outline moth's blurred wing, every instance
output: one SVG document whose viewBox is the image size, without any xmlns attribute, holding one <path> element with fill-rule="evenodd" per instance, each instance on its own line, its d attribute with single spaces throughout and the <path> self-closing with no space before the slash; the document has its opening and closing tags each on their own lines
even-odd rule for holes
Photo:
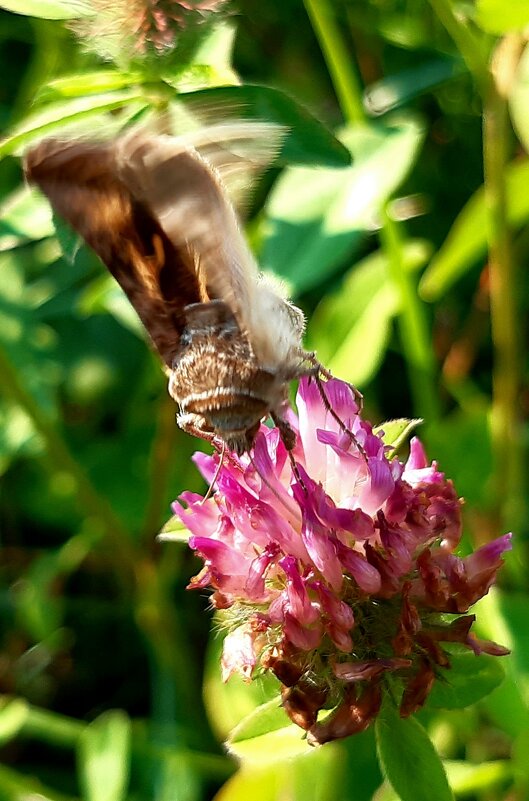
<svg viewBox="0 0 529 801">
<path fill-rule="evenodd" d="M 241 328 L 246 330 L 246 321 L 257 279 L 257 268 L 241 231 L 234 211 L 214 171 L 198 152 L 176 139 L 139 133 L 122 139 L 118 144 L 119 175 L 123 182 L 156 219 L 176 250 L 186 250 L 192 257 L 201 292 L 210 300 L 217 299 L 224 301 L 231 309 Z"/>
<path fill-rule="evenodd" d="M 170 367 L 178 347 L 185 320 L 183 310 L 185 305 L 205 300 L 200 293 L 194 263 L 183 241 L 177 249 L 158 221 L 121 180 L 116 169 L 116 143 L 64 142 L 56 140 L 45 140 L 25 154 L 25 170 L 27 179 L 38 186 L 48 198 L 55 212 L 68 222 L 97 254 L 125 291 L 165 363 Z"/>
</svg>

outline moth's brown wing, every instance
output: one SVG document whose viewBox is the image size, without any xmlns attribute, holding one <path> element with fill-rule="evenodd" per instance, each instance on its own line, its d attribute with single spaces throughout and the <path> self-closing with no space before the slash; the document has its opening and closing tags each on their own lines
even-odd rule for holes
<svg viewBox="0 0 529 801">
<path fill-rule="evenodd" d="M 149 209 L 138 200 L 120 179 L 116 167 L 116 143 L 64 142 L 56 140 L 45 140 L 25 155 L 25 170 L 27 179 L 38 186 L 48 198 L 55 212 L 70 224 L 97 254 L 125 291 L 165 363 L 170 367 L 178 347 L 185 320 L 184 306 L 206 299 L 200 292 L 193 261 L 184 243 L 177 248 Z"/>
<path fill-rule="evenodd" d="M 119 178 L 157 221 L 176 251 L 189 253 L 192 258 L 201 293 L 207 299 L 223 300 L 232 311 L 241 330 L 249 332 L 251 328 L 251 316 L 257 284 L 257 267 L 239 226 L 235 213 L 215 172 L 196 150 L 178 139 L 137 133 L 124 138 L 117 143 Z"/>
</svg>

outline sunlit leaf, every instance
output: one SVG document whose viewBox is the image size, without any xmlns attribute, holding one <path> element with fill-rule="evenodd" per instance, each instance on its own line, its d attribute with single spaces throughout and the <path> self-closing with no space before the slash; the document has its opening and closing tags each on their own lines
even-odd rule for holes
<svg viewBox="0 0 529 801">
<path fill-rule="evenodd" d="M 42 194 L 33 189 L 23 186 L 16 190 L 4 200 L 0 208 L 0 250 L 7 250 L 29 240 L 36 240 L 52 235 L 54 231 L 51 210 L 49 204 Z"/>
<path fill-rule="evenodd" d="M 516 0 L 506 3 L 501 0 L 477 0 L 476 5 L 476 22 L 487 32 L 500 35 L 509 31 L 522 31 L 529 23 L 529 0 Z"/>
<path fill-rule="evenodd" d="M 89 4 L 80 0 L 1 0 L 0 4 L 0 8 L 23 15 L 52 20 L 64 20 L 77 18 L 90 15 L 94 13 Z"/>
<path fill-rule="evenodd" d="M 193 54 L 192 63 L 210 65 L 218 69 L 231 69 L 231 65 L 236 33 L 236 25 L 227 19 L 222 19 L 212 25 L 210 29 Z"/>
<path fill-rule="evenodd" d="M 420 293 L 425 300 L 434 301 L 440 297 L 486 253 L 488 226 L 484 190 L 482 186 L 471 198 L 457 217 L 445 241 L 425 272 L 420 284 Z M 510 164 L 505 171 L 507 190 L 507 213 L 509 225 L 516 228 L 526 223 L 529 218 L 529 194 L 527 190 L 529 179 L 529 159 Z"/>
<path fill-rule="evenodd" d="M 399 311 L 401 303 L 400 295 L 389 278 L 387 255 L 380 249 L 366 257 L 352 268 L 337 291 L 324 297 L 316 309 L 309 322 L 307 337 L 310 347 L 316 350 L 320 359 L 339 377 L 361 387 L 365 385 L 375 374 L 383 358 L 390 336 L 392 320 Z M 411 240 L 404 245 L 402 256 L 404 269 L 414 271 L 426 263 L 431 252 L 429 244 L 419 240 Z"/>
<path fill-rule="evenodd" d="M 162 528 L 157 538 L 159 541 L 176 542 L 187 544 L 191 535 L 191 533 L 177 516 L 173 515 Z"/>
<path fill-rule="evenodd" d="M 122 801 L 126 796 L 129 777 L 131 724 L 127 715 L 121 710 L 112 710 L 101 715 L 83 731 L 79 742 L 78 753 L 79 775 L 84 801 Z"/>
<path fill-rule="evenodd" d="M 233 729 L 226 743 L 229 752 L 244 762 L 257 763 L 276 762 L 279 754 L 283 758 L 290 758 L 310 753 L 311 748 L 303 737 L 303 730 L 291 723 L 277 698 L 270 701 L 260 706 L 251 713 Z"/>
<path fill-rule="evenodd" d="M 26 721 L 29 713 L 29 708 L 27 703 L 24 699 L 18 698 L 10 698 L 5 696 L 0 699 L 0 745 L 4 745 L 16 736 Z"/>
<path fill-rule="evenodd" d="M 450 654 L 450 669 L 439 668 L 438 677 L 428 699 L 428 705 L 433 707 L 451 709 L 464 708 L 476 702 L 487 695 L 500 684 L 504 677 L 504 670 L 498 658 L 485 654 L 477 656 L 471 651 Z"/>
<path fill-rule="evenodd" d="M 263 765 L 245 764 L 223 787 L 215 797 L 214 801 L 277 801 L 277 799 L 288 799 L 288 801 L 335 801 L 339 799 L 345 801 L 350 797 L 344 792 L 344 778 L 346 774 L 345 754 L 339 745 L 333 744 L 317 750 L 313 749 L 304 756 L 282 760 L 282 753 L 278 752 L 275 764 Z"/>
<path fill-rule="evenodd" d="M 350 149 L 355 164 L 345 170 L 293 167 L 284 171 L 270 195 L 266 206 L 263 227 L 264 239 L 261 257 L 263 267 L 283 276 L 301 293 L 328 279 L 343 263 L 346 258 L 351 258 L 366 232 L 372 229 L 383 204 L 401 183 L 415 159 L 422 141 L 422 126 L 409 120 L 399 125 L 352 128 L 341 137 Z"/>
<path fill-rule="evenodd" d="M 401 719 L 394 704 L 388 702 L 384 706 L 376 722 L 377 749 L 383 770 L 388 780 L 402 801 L 453 801 L 453 796 L 451 792 L 443 765 L 432 743 L 424 729 L 415 718 Z"/>
<path fill-rule="evenodd" d="M 391 458 L 403 443 L 407 441 L 415 429 L 422 424 L 423 419 L 411 419 L 402 418 L 387 421 L 377 426 L 373 429 L 373 433 L 378 435 L 382 434 L 383 443 L 392 447 L 392 451 L 388 453 L 388 458 Z"/>
</svg>

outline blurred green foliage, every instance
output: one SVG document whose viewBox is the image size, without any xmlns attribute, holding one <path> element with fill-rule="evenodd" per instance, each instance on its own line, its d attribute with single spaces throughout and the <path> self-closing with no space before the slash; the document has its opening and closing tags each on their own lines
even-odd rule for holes
<svg viewBox="0 0 529 801">
<path fill-rule="evenodd" d="M 483 634 L 513 647 L 505 682 L 472 709 L 441 711 L 433 703 L 420 715 L 443 758 L 455 797 L 492 801 L 529 798 L 529 661 L 527 555 L 527 283 L 523 277 L 529 258 L 528 53 L 523 32 L 529 22 L 529 2 L 417 0 L 238 0 L 237 9 L 182 32 L 176 50 L 139 49 L 121 34 L 113 8 L 126 18 L 143 5 L 94 3 L 96 17 L 87 15 L 88 4 L 63 0 L 5 0 L 0 11 L 0 188 L 0 452 L 1 490 L 0 611 L 0 800 L 168 801 L 310 799 L 379 800 L 397 797 L 379 776 L 372 731 L 310 753 L 283 718 L 264 738 L 249 724 L 231 734 L 228 756 L 221 745 L 239 721 L 277 692 L 273 683 L 219 683 L 219 639 L 211 629 L 207 598 L 184 590 L 198 566 L 184 547 L 156 544 L 155 536 L 169 515 L 170 501 L 185 489 L 203 488 L 189 456 L 201 445 L 177 429 L 161 371 L 125 298 L 97 261 L 51 213 L 45 199 L 23 186 L 19 155 L 44 134 L 115 133 L 131 120 L 154 124 L 161 114 L 177 127 L 186 109 L 274 120 L 289 128 L 280 158 L 255 190 L 247 231 L 264 268 L 282 276 L 309 317 L 307 343 L 338 376 L 356 383 L 364 394 L 367 417 L 377 422 L 396 417 L 423 417 L 426 446 L 466 498 L 466 536 L 475 546 L 512 527 L 517 545 L 503 577 L 505 586 L 480 603 Z M 414 744 L 415 726 L 396 720 L 388 737 Z M 398 787 L 402 798 L 425 798 L 428 775 L 413 789 Z M 378 739 L 383 765 L 394 758 L 383 730 Z M 170 8 L 170 0 L 145 0 L 144 6 Z M 466 701 L 479 697 L 466 682 Z M 84 31 L 83 45 L 71 30 Z"/>
</svg>

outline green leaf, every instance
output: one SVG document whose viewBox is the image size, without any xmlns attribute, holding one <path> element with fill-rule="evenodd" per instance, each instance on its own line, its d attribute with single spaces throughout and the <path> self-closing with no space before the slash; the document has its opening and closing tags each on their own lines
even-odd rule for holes
<svg viewBox="0 0 529 801">
<path fill-rule="evenodd" d="M 422 127 L 414 121 L 409 120 L 399 125 L 351 128 L 341 137 L 350 149 L 355 164 L 345 170 L 295 167 L 285 170 L 271 192 L 265 209 L 263 249 L 261 255 L 261 265 L 286 278 L 298 292 L 303 292 L 325 281 L 353 254 L 367 231 L 372 229 L 374 221 L 382 206 L 403 180 L 417 155 L 423 136 Z"/>
<path fill-rule="evenodd" d="M 457 653 L 450 653 L 450 669 L 438 669 L 438 677 L 428 698 L 428 705 L 433 707 L 451 709 L 464 708 L 478 701 L 494 690 L 502 681 L 505 674 L 499 658 L 485 654 L 478 656 L 467 650 Z"/>
<path fill-rule="evenodd" d="M 29 240 L 41 239 L 54 233 L 53 223 L 50 205 L 44 196 L 39 192 L 26 186 L 22 186 L 9 195 L 0 208 L 0 250 L 9 250 Z"/>
<path fill-rule="evenodd" d="M 383 771 L 401 801 L 453 801 L 453 796 L 451 792 L 443 765 L 432 743 L 423 727 L 413 718 L 401 719 L 396 708 L 390 701 L 386 701 L 376 723 L 377 750 Z"/>
<path fill-rule="evenodd" d="M 390 335 L 392 319 L 399 312 L 401 301 L 400 295 L 389 279 L 387 255 L 381 249 L 364 258 L 349 271 L 337 292 L 324 296 L 308 324 L 307 339 L 310 347 L 316 350 L 321 361 L 338 376 L 356 385 L 363 386 L 374 376 L 382 360 Z M 409 240 L 403 247 L 403 267 L 408 270 L 416 270 L 426 263 L 431 252 L 431 245 L 421 240 Z"/>
<path fill-rule="evenodd" d="M 278 697 L 257 708 L 235 727 L 231 733 L 226 744 L 229 752 L 245 763 L 259 763 L 276 762 L 280 754 L 281 760 L 307 754 L 312 750 L 303 737 L 303 730 L 291 723 L 281 705 L 280 698 Z"/>
<path fill-rule="evenodd" d="M 22 186 L 10 194 L 0 207 L 0 251 L 9 250 L 29 240 L 36 240 L 52 235 L 54 231 L 51 210 L 48 202 L 41 193 L 26 186 Z"/>
<path fill-rule="evenodd" d="M 96 314 L 109 313 L 122 325 L 143 340 L 146 340 L 146 332 L 134 308 L 121 288 L 108 272 L 101 274 L 88 284 L 79 295 L 77 307 L 80 313 L 88 317 Z"/>
<path fill-rule="evenodd" d="M 232 75 L 236 74 L 231 70 L 232 59 L 236 33 L 236 25 L 225 19 L 218 22 L 212 26 L 193 54 L 191 63 L 201 65 L 208 65 L 215 68 L 218 71 L 226 71 Z"/>
<path fill-rule="evenodd" d="M 529 23 L 529 0 L 514 0 L 506 3 L 501 0 L 477 0 L 476 7 L 476 21 L 480 27 L 489 33 L 501 35 L 509 31 L 522 31 Z"/>
<path fill-rule="evenodd" d="M 177 516 L 173 515 L 165 524 L 156 538 L 160 541 L 177 542 L 187 544 L 191 535 L 191 533 Z"/>
<path fill-rule="evenodd" d="M 128 106 L 142 101 L 146 107 L 147 103 L 144 96 L 140 90 L 127 90 L 98 94 L 56 102 L 48 105 L 43 109 L 27 116 L 24 120 L 0 145 L 0 157 L 13 153 L 18 154 L 22 148 L 44 135 L 63 127 L 68 123 L 78 122 L 88 117 Z"/>
<path fill-rule="evenodd" d="M 412 69 L 408 69 L 384 78 L 368 86 L 364 94 L 364 104 L 368 112 L 376 117 L 403 106 L 418 96 L 465 73 L 467 69 L 464 63 L 459 59 L 451 58 L 447 56 L 417 65 Z"/>
<path fill-rule="evenodd" d="M 423 423 L 423 419 L 411 419 L 402 418 L 387 421 L 377 426 L 373 429 L 373 433 L 378 435 L 382 434 L 383 443 L 392 447 L 392 451 L 388 454 L 388 458 L 392 458 L 403 443 L 407 441 L 414 430 Z"/>
<path fill-rule="evenodd" d="M 425 300 L 434 301 L 439 298 L 481 258 L 485 255 L 487 247 L 488 220 L 485 203 L 484 188 L 480 187 L 466 204 L 456 219 L 445 241 L 425 272 L 420 283 L 420 294 Z M 509 225 L 515 228 L 525 224 L 529 218 L 529 195 L 527 188 L 529 181 L 529 160 L 512 162 L 506 169 L 507 199 L 507 216 Z"/>
<path fill-rule="evenodd" d="M 80 738 L 78 749 L 78 768 L 84 801 L 122 801 L 126 796 L 129 778 L 131 724 L 127 715 L 121 710 L 112 710 L 102 714 L 85 729 Z"/>
<path fill-rule="evenodd" d="M 208 113 L 208 107 L 218 120 L 219 108 L 223 117 L 234 116 L 238 119 L 254 119 L 272 122 L 287 128 L 278 157 L 286 163 L 317 164 L 335 167 L 347 166 L 350 162 L 350 155 L 346 147 L 338 141 L 326 127 L 303 107 L 285 93 L 269 87 L 248 84 L 243 86 L 229 86 L 210 88 L 181 94 L 178 99 L 202 118 Z"/>
<path fill-rule="evenodd" d="M 52 20 L 65 20 L 89 16 L 94 13 L 87 2 L 83 2 L 83 0 L 1 0 L 0 4 L 0 8 L 23 15 Z"/>
<path fill-rule="evenodd" d="M 20 698 L 14 698 L 4 697 L 0 699 L 0 746 L 2 746 L 16 736 L 24 724 L 27 720 L 29 713 L 29 707 L 26 701 Z"/>
</svg>

